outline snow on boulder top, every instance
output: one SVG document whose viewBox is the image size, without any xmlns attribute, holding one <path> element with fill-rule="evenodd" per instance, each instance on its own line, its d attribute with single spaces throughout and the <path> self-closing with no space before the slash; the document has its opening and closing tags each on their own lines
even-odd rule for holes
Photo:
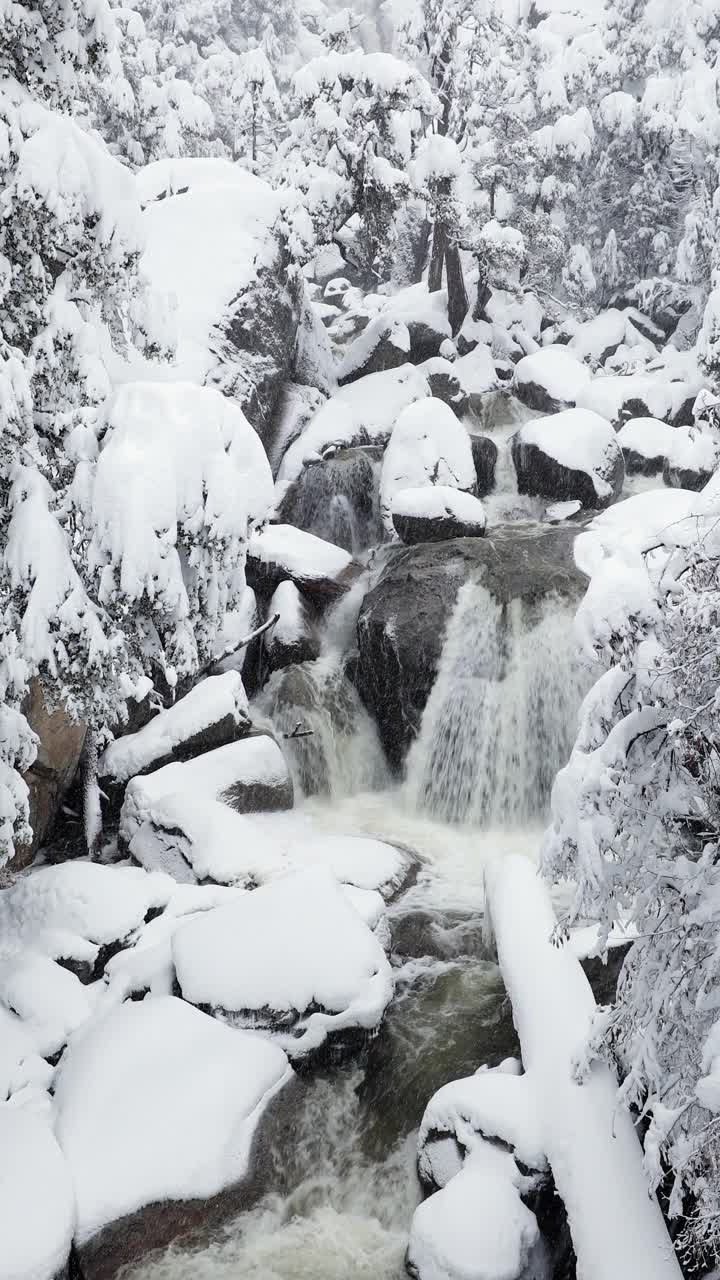
<svg viewBox="0 0 720 1280">
<path fill-rule="evenodd" d="M 141 924 L 149 910 L 166 906 L 175 886 L 168 876 L 147 873 L 144 869 L 135 867 L 110 867 L 84 861 L 69 861 L 56 866 L 41 867 L 18 879 L 11 887 L 0 891 L 0 956 L 8 956 L 27 946 L 52 957 L 86 958 L 96 952 L 98 946 L 124 939 Z M 84 941 L 95 945 L 80 947 L 80 955 L 75 948 Z"/>
<path fill-rule="evenodd" d="M 297 478 L 307 461 L 316 461 L 329 447 L 344 448 L 354 444 L 377 441 L 383 443 L 389 435 L 401 411 L 408 405 L 431 394 L 426 374 L 411 364 L 405 364 L 398 368 L 371 374 L 340 389 L 314 415 L 301 435 L 288 449 L 278 470 L 275 492 L 276 507 L 280 504 L 291 485 Z"/>
<path fill-rule="evenodd" d="M 291 1053 L 305 1053 L 320 1046 L 329 1033 L 350 1028 L 376 1028 L 391 997 L 393 988 L 390 966 L 381 946 L 336 882 L 326 871 L 312 870 L 289 875 L 248 893 L 234 902 L 191 920 L 173 935 L 173 952 L 177 979 L 186 1000 L 241 1017 L 264 1016 L 270 1027 L 301 1016 L 301 1023 L 284 1043 Z"/>
<path fill-rule="evenodd" d="M 248 548 L 248 579 L 253 587 L 268 594 L 275 590 L 281 579 L 290 579 L 300 586 L 336 584 L 353 562 L 349 552 L 312 534 L 287 524 L 270 524 L 252 536 Z"/>
<path fill-rule="evenodd" d="M 93 553 L 97 563 L 104 567 L 103 592 L 111 595 L 114 583 L 108 569 L 111 565 L 121 593 L 130 600 L 161 597 L 169 615 L 187 616 L 189 605 L 185 569 L 178 545 L 184 531 L 211 548 L 224 545 L 223 571 L 243 567 L 248 530 L 266 518 L 272 499 L 272 474 L 262 445 L 239 406 L 214 389 L 183 383 L 135 382 L 120 387 L 107 409 L 108 429 L 98 461 L 92 497 L 95 526 Z M 220 576 L 215 587 L 222 591 Z"/>
<path fill-rule="evenodd" d="M 596 364 L 601 363 L 625 341 L 628 322 L 627 315 L 616 308 L 612 308 L 579 325 L 568 345 L 568 350 L 580 360 L 591 360 Z"/>
<path fill-rule="evenodd" d="M 617 439 L 624 451 L 635 453 L 646 459 L 661 459 L 667 456 L 676 434 L 677 429 L 656 418 L 633 418 L 626 421 L 617 433 Z"/>
<path fill-rule="evenodd" d="M 276 253 L 273 227 L 279 211 L 279 196 L 266 183 L 246 171 L 232 167 L 232 181 L 224 180 L 229 170 L 222 166 L 223 181 L 219 185 L 211 183 L 207 160 L 171 161 L 167 167 L 168 176 L 182 174 L 191 189 L 148 204 L 143 214 L 146 248 L 141 264 L 154 290 L 175 300 L 174 321 L 177 345 L 174 362 L 167 375 L 203 384 L 217 362 L 213 349 L 213 331 L 222 321 L 232 303 L 255 279 L 259 268 L 273 265 Z M 140 190 L 152 189 L 156 176 L 154 164 L 147 179 L 140 178 Z M 219 173 L 222 162 L 215 160 L 213 172 Z"/>
<path fill-rule="evenodd" d="M 435 397 L 409 405 L 399 414 L 384 456 L 380 484 L 380 502 L 383 521 L 387 530 L 392 533 L 392 505 L 395 495 L 403 489 L 425 487 L 437 484 L 472 492 L 476 489 L 477 477 L 468 432 L 447 404 Z"/>
<path fill-rule="evenodd" d="M 75 1222 L 75 1203 L 70 1171 L 51 1127 L 50 1119 L 25 1107 L 0 1102 L 0 1252 L 0 1270 L 4 1280 L 48 1280 L 63 1273 L 72 1241 Z"/>
<path fill-rule="evenodd" d="M 522 426 L 513 438 L 513 456 L 518 467 L 524 447 L 532 446 L 567 471 L 583 473 L 590 478 L 597 499 L 607 503 L 618 491 L 622 483 L 623 473 L 622 453 L 615 432 L 605 419 L 588 410 L 570 409 L 557 414 L 532 420 Z M 547 494 L 558 499 L 581 497 L 579 493 L 559 492 Z M 534 464 L 532 460 L 522 465 L 523 472 L 532 471 Z M 542 478 L 538 476 L 538 492 L 542 492 Z"/>
<path fill-rule="evenodd" d="M 581 390 L 577 400 L 578 406 L 593 410 L 617 425 L 621 423 L 624 409 L 631 404 L 636 415 L 640 406 L 644 406 L 649 416 L 672 421 L 689 401 L 693 399 L 700 385 L 700 379 L 697 373 L 678 377 L 670 370 L 660 368 L 644 373 L 620 375 L 598 374 Z"/>
<path fill-rule="evenodd" d="M 240 1180 L 247 1171 L 252 1141 L 263 1107 L 292 1074 L 283 1050 L 262 1037 L 228 1028 L 180 1000 L 169 996 L 129 1002 L 113 1010 L 74 1038 L 65 1054 L 56 1079 L 56 1131 L 74 1180 L 77 1203 L 77 1238 L 80 1244 L 113 1220 L 159 1201 L 209 1197 Z"/>
<path fill-rule="evenodd" d="M 463 491 L 444 485 L 437 486 L 403 489 L 394 495 L 391 508 L 393 516 L 414 516 L 430 520 L 435 519 L 451 518 L 462 523 L 485 525 L 485 514 L 482 502 L 474 496 Z"/>
<path fill-rule="evenodd" d="M 203 680 L 171 707 L 158 713 L 150 722 L 137 732 L 120 737 L 106 748 L 98 764 L 99 777 L 108 776 L 119 782 L 124 782 L 153 764 L 173 755 L 174 750 L 209 729 L 226 721 L 235 726 L 249 721 L 247 698 L 240 674 L 234 671 Z"/>
<path fill-rule="evenodd" d="M 590 374 L 587 368 L 563 346 L 549 346 L 520 360 L 515 369 L 515 386 L 519 397 L 531 407 L 550 412 L 575 405 L 590 382 Z"/>
</svg>

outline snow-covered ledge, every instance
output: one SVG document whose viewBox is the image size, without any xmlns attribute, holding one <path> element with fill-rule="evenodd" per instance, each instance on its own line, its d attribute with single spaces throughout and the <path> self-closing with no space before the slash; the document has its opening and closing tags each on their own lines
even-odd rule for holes
<svg viewBox="0 0 720 1280">
<path fill-rule="evenodd" d="M 642 1163 L 642 1150 L 629 1115 L 617 1105 L 617 1084 L 609 1069 L 596 1061 L 584 1083 L 576 1082 L 572 1066 L 596 1005 L 580 963 L 569 947 L 555 947 L 551 940 L 555 918 L 549 895 L 534 866 L 524 857 L 515 855 L 493 861 L 486 872 L 487 905 L 495 935 L 500 967 L 512 1005 L 525 1071 L 536 1098 L 536 1113 L 543 1130 L 543 1142 L 559 1194 L 565 1204 L 577 1262 L 577 1280 L 681 1280 L 681 1272 L 656 1199 L 650 1194 Z"/>
</svg>

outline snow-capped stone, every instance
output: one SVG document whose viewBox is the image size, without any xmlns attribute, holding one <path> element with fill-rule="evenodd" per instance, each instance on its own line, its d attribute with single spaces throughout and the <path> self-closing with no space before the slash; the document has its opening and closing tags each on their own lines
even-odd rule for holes
<svg viewBox="0 0 720 1280">
<path fill-rule="evenodd" d="M 436 484 L 452 487 L 473 494 L 476 487 L 476 475 L 469 435 L 448 406 L 434 398 L 408 406 L 398 417 L 384 456 L 380 484 L 380 502 L 383 521 L 388 532 L 392 532 L 392 504 L 396 494 L 406 488 L 430 487 Z"/>
<path fill-rule="evenodd" d="M 408 1269 L 417 1280 L 523 1280 L 536 1273 L 530 1266 L 541 1247 L 539 1228 L 535 1216 L 522 1201 L 521 1193 L 528 1185 L 510 1152 L 483 1141 L 466 1160 L 462 1168 L 443 1188 L 420 1205 L 413 1216 L 407 1258 Z"/>
<path fill-rule="evenodd" d="M 337 381 L 340 386 L 357 380 L 370 374 L 398 368 L 408 361 L 410 354 L 410 336 L 407 325 L 401 320 L 382 314 L 375 317 L 349 347 L 337 370 Z"/>
<path fill-rule="evenodd" d="M 352 563 L 352 556 L 347 551 L 311 534 L 287 524 L 271 524 L 252 536 L 248 544 L 247 573 L 248 582 L 259 595 L 270 597 L 283 580 L 289 579 L 308 597 L 320 604 L 336 598 L 350 586 L 348 571 Z"/>
<path fill-rule="evenodd" d="M 440 355 L 427 360 L 420 366 L 427 377 L 431 396 L 442 401 L 451 407 L 457 416 L 462 418 L 469 406 L 469 398 L 461 383 L 456 370 L 456 364 Z"/>
<path fill-rule="evenodd" d="M 125 782 L 135 775 L 176 760 L 186 759 L 230 742 L 236 737 L 241 726 L 249 726 L 248 703 L 240 674 L 234 671 L 202 680 L 171 707 L 160 712 L 138 732 L 122 736 L 107 747 L 98 764 L 99 777 L 109 777 L 118 782 Z"/>
<path fill-rule="evenodd" d="M 720 461 L 720 438 L 711 430 L 705 429 L 678 427 L 673 430 L 671 444 L 663 466 L 664 483 L 673 488 L 697 491 L 703 489 L 714 473 Z"/>
<path fill-rule="evenodd" d="M 620 429 L 617 436 L 618 441 L 623 451 L 626 473 L 631 474 L 654 475 L 662 472 L 664 464 L 672 449 L 676 431 L 679 430 L 656 418 L 630 418 Z"/>
<path fill-rule="evenodd" d="M 243 877 L 237 873 L 236 852 L 250 837 L 251 829 L 245 817 L 250 813 L 292 808 L 293 788 L 285 759 L 279 745 L 267 735 L 257 733 L 187 762 L 170 764 L 150 774 L 134 778 L 128 785 L 120 819 L 120 835 L 132 856 L 146 868 L 168 871 L 177 881 L 189 883 L 206 879 L 225 884 Z"/>
<path fill-rule="evenodd" d="M 50 1057 L 58 1052 L 67 1041 L 70 1034 L 87 1021 L 93 1010 L 93 1000 L 88 990 L 75 974 L 49 957 L 27 948 L 0 963 L 0 1003 L 19 1017 L 35 1052 L 44 1057 Z"/>
<path fill-rule="evenodd" d="M 489 346 L 478 345 L 470 353 L 460 356 L 453 364 L 453 370 L 467 399 L 469 410 L 481 416 L 485 395 L 498 388 L 498 379 L 493 358 Z"/>
<path fill-rule="evenodd" d="M 615 308 L 610 308 L 578 326 L 568 345 L 568 350 L 581 360 L 591 362 L 595 365 L 602 364 L 612 355 L 625 340 L 628 322 L 627 313 Z"/>
<path fill-rule="evenodd" d="M 673 376 L 672 370 L 660 369 L 644 373 L 615 375 L 600 374 L 594 377 L 580 393 L 577 400 L 578 406 L 592 410 L 604 417 L 617 429 L 627 420 L 634 417 L 653 417 L 678 425 L 691 421 L 692 404 L 700 386 L 698 375 Z"/>
<path fill-rule="evenodd" d="M 608 506 L 620 493 L 624 478 L 623 456 L 616 434 L 606 420 L 587 410 L 571 409 L 548 417 L 535 419 L 523 425 L 512 438 L 512 453 L 520 492 L 557 501 L 578 499 L 585 507 L 594 508 Z"/>
<path fill-rule="evenodd" d="M 517 397 L 530 407 L 551 414 L 572 407 L 578 404 L 591 379 L 587 368 L 564 346 L 549 346 L 520 360 L 515 368 L 514 387 Z"/>
<path fill-rule="evenodd" d="M 393 525 L 402 542 L 409 544 L 430 541 L 442 541 L 456 537 L 478 537 L 484 535 L 486 524 L 485 512 L 481 501 L 472 495 L 445 485 L 404 489 L 394 495 L 391 507 Z"/>
<path fill-rule="evenodd" d="M 56 1132 L 73 1178 L 77 1205 L 77 1240 L 81 1245 L 111 1221 L 156 1202 L 210 1196 L 239 1181 L 247 1171 L 252 1139 L 265 1104 L 292 1075 L 284 1051 L 261 1037 L 227 1028 L 175 997 L 159 997 L 116 1007 L 73 1040 L 65 1054 L 55 1083 Z"/>
<path fill-rule="evenodd" d="M 369 1032 L 377 1027 L 393 992 L 391 971 L 381 945 L 327 871 L 315 870 L 289 875 L 257 889 L 229 904 L 191 920 L 173 936 L 173 953 L 177 980 L 185 999 L 217 1012 L 237 1025 L 263 1026 L 282 1033 L 282 1044 L 293 1057 L 318 1049 L 329 1035 L 361 1029 Z"/>
<path fill-rule="evenodd" d="M 0 1209 L 1 1273 L 4 1280 L 53 1280 L 62 1273 L 70 1250 L 75 1222 L 75 1202 L 70 1170 L 52 1129 L 48 1098 L 47 1112 L 0 1102 Z"/>
<path fill-rule="evenodd" d="M 275 490 L 276 503 L 279 508 L 287 492 L 308 462 L 315 462 L 327 452 L 360 445 L 386 443 L 401 411 L 408 405 L 430 395 L 427 376 L 421 369 L 406 363 L 401 368 L 371 375 L 343 387 L 315 413 L 297 440 L 289 446 L 279 467 Z"/>
<path fill-rule="evenodd" d="M 264 646 L 271 670 L 278 670 L 293 663 L 312 661 L 319 656 L 320 644 L 305 600 L 292 581 L 286 580 L 277 587 L 268 606 L 268 618 L 278 615 L 278 621 L 264 636 Z"/>
</svg>

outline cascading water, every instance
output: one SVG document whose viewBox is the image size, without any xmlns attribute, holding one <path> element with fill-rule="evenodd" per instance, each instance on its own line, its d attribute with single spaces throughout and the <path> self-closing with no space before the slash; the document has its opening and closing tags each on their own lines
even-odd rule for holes
<svg viewBox="0 0 720 1280">
<path fill-rule="evenodd" d="M 409 752 L 406 791 L 409 803 L 445 821 L 477 825 L 524 825 L 543 816 L 555 774 L 567 758 L 574 738 L 577 709 L 584 689 L 585 673 L 577 658 L 573 638 L 571 606 L 552 595 L 532 604 L 517 598 L 503 605 L 479 582 L 469 581 L 462 586 L 448 627 L 437 678 L 423 715 L 419 737 Z"/>
<path fill-rule="evenodd" d="M 383 536 L 378 497 L 379 489 L 380 451 L 372 447 L 355 446 L 307 466 L 284 502 L 282 510 L 283 519 L 297 527 L 342 547 L 356 555 L 381 541 Z"/>
</svg>

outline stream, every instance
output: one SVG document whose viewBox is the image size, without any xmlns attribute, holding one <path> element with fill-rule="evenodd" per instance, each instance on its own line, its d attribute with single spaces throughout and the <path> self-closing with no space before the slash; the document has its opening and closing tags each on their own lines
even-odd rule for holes
<svg viewBox="0 0 720 1280">
<path fill-rule="evenodd" d="M 301 809 L 327 832 L 375 836 L 413 851 L 420 863 L 415 879 L 388 909 L 396 992 L 378 1035 L 351 1061 L 299 1075 L 291 1107 L 272 1112 L 262 1130 L 263 1188 L 251 1207 L 195 1247 L 173 1247 L 122 1273 L 130 1280 L 402 1280 L 411 1218 L 423 1195 L 416 1174 L 416 1137 L 421 1117 L 432 1094 L 446 1082 L 520 1054 L 508 1000 L 484 932 L 482 875 L 488 859 L 509 851 L 535 858 L 554 774 L 568 756 L 588 675 L 577 664 L 572 625 L 573 602 L 547 597 L 529 605 L 516 599 L 500 608 L 479 581 L 462 586 L 446 630 L 438 674 L 400 785 L 390 778 L 375 725 L 345 673 L 345 660 L 353 650 L 357 612 L 368 583 L 364 576 L 326 619 L 320 658 L 275 673 L 255 702 L 254 715 L 285 735 L 300 721 L 313 735 L 285 743 Z M 503 483 L 491 502 L 493 518 L 538 519 L 534 506 Z M 501 450 L 517 415 L 495 424 Z"/>
</svg>

